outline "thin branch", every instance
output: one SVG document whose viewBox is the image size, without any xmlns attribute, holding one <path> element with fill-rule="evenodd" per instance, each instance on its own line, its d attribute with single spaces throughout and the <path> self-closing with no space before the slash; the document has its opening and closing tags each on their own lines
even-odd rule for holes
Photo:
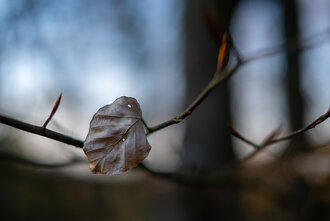
<svg viewBox="0 0 330 221">
<path fill-rule="evenodd" d="M 0 114 L 0 123 L 25 131 L 31 133 L 46 137 L 54 140 L 81 148 L 83 147 L 83 141 L 77 139 L 57 132 L 38 126 L 26 123 L 6 116 Z"/>
<path fill-rule="evenodd" d="M 271 134 L 271 136 L 266 139 L 260 144 L 259 145 L 250 141 L 245 138 L 232 128 L 231 129 L 233 135 L 241 140 L 246 143 L 247 143 L 256 148 L 254 151 L 253 151 L 240 161 L 240 163 L 243 163 L 251 159 L 256 155 L 263 150 L 268 146 L 273 144 L 291 139 L 298 135 L 299 135 L 315 127 L 320 124 L 326 120 L 330 117 L 330 107 L 329 110 L 324 114 L 319 117 L 314 121 L 305 127 L 290 133 L 286 135 L 279 138 L 273 139 L 276 135 L 278 133 L 279 129 L 275 130 L 276 131 Z"/>
<path fill-rule="evenodd" d="M 233 75 L 238 69 L 238 68 L 242 66 L 238 62 L 234 67 L 230 68 L 225 68 L 223 71 L 215 73 L 212 79 L 200 94 L 182 113 L 170 120 L 164 122 L 156 126 L 152 127 L 149 128 L 149 132 L 146 134 L 148 135 L 162 129 L 172 125 L 177 124 L 181 122 L 187 117 L 193 113 L 193 112 L 205 99 L 218 85 L 222 83 Z"/>
<path fill-rule="evenodd" d="M 275 139 L 267 143 L 271 144 L 279 142 L 293 138 L 293 137 L 309 130 L 316 127 L 316 126 L 320 124 L 326 120 L 330 117 L 330 107 L 329 110 L 307 126 L 299 130 L 293 132 L 287 135 L 280 138 Z"/>
<path fill-rule="evenodd" d="M 47 128 L 46 127 L 56 112 L 60 104 L 61 98 L 62 98 L 62 94 L 61 92 L 55 103 L 51 112 L 51 113 L 48 118 L 45 122 L 43 126 L 43 128 Z"/>
<path fill-rule="evenodd" d="M 316 41 L 317 37 L 324 35 L 329 35 L 330 33 L 330 28 L 328 28 L 323 31 L 309 36 L 300 41 L 297 37 L 290 39 L 288 44 L 284 43 L 278 46 L 267 49 L 263 49 L 258 52 L 254 52 L 253 55 L 249 56 L 246 59 L 242 58 L 242 63 L 247 63 L 255 60 L 269 57 L 282 53 L 286 52 L 289 54 L 298 53 L 305 50 L 308 50 L 324 43 L 329 39 L 326 39 L 326 38 Z M 303 44 L 299 43 L 303 41 Z M 288 47 L 287 45 L 289 45 L 289 49 Z"/>
<path fill-rule="evenodd" d="M 212 91 L 219 85 L 223 83 L 227 80 L 243 66 L 248 63 L 259 59 L 273 56 L 287 51 L 289 53 L 294 53 L 313 48 L 325 42 L 325 40 L 321 41 L 313 41 L 317 35 L 312 35 L 304 39 L 305 45 L 298 44 L 294 41 L 292 41 L 292 46 L 288 49 L 283 45 L 267 50 L 263 50 L 252 55 L 246 58 L 242 58 L 238 51 L 234 49 L 234 54 L 237 59 L 237 63 L 231 68 L 226 68 L 220 72 L 216 71 L 212 79 L 211 80 L 195 100 L 180 114 L 172 119 L 169 120 L 152 127 L 149 127 L 148 135 L 162 129 L 172 125 L 177 124 L 181 122 L 187 117 L 192 114 L 195 108 L 199 106 Z M 326 29 L 323 33 L 318 33 L 318 35 L 325 34 L 329 35 L 330 29 Z"/>
<path fill-rule="evenodd" d="M 237 138 L 248 144 L 256 149 L 259 149 L 260 147 L 261 146 L 244 137 L 235 129 L 234 129 L 232 125 L 227 125 L 232 135 Z"/>
</svg>

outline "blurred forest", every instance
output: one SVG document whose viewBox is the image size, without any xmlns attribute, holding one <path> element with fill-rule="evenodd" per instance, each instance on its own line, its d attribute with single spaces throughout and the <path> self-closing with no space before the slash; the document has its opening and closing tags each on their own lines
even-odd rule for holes
<svg viewBox="0 0 330 221">
<path fill-rule="evenodd" d="M 118 176 L 92 175 L 88 167 L 88 162 L 81 149 L 28 133 L 0 124 L 0 220 L 282 220 L 330 220 L 330 122 L 326 121 L 315 128 L 284 142 L 273 144 L 240 166 L 238 162 L 254 150 L 252 146 L 231 135 L 228 123 L 250 140 L 260 143 L 278 127 L 280 135 L 301 129 L 326 112 L 330 104 L 330 0 L 231 0 L 142 1 L 122 0 L 71 0 L 63 1 L 47 0 L 1 0 L 0 5 L 0 113 L 37 125 L 42 125 L 48 116 L 57 96 L 63 92 L 62 103 L 49 125 L 50 129 L 84 140 L 93 114 L 101 107 L 124 95 L 135 97 L 141 105 L 144 120 L 152 126 L 176 116 L 195 99 L 212 78 L 217 66 L 217 57 L 223 34 L 230 33 L 232 45 L 243 58 L 249 58 L 267 50 L 277 52 L 270 56 L 260 57 L 242 66 L 233 77 L 215 89 L 183 123 L 168 127 L 148 137 L 152 150 L 144 163 L 156 173 L 149 173 L 138 168 Z M 238 169 L 221 181 L 210 184 L 193 180 L 206 174 L 226 174 L 231 167 Z M 230 57 L 229 66 L 235 63 L 233 52 Z M 183 182 L 180 177 L 191 177 Z M 177 176 L 163 176 L 170 173 Z"/>
</svg>

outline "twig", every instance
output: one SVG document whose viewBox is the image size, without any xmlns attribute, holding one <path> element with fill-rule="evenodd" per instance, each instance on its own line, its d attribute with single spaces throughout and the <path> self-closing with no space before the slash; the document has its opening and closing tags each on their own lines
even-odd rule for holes
<svg viewBox="0 0 330 221">
<path fill-rule="evenodd" d="M 287 135 L 280 138 L 275 139 L 269 142 L 269 144 L 271 144 L 279 142 L 293 138 L 293 137 L 309 130 L 316 127 L 316 126 L 320 124 L 326 120 L 330 117 L 330 107 L 329 109 L 326 113 L 322 115 L 310 124 L 307 126 L 299 130 L 293 132 Z"/>
<path fill-rule="evenodd" d="M 52 110 L 51 113 L 48 118 L 45 122 L 43 126 L 43 128 L 47 128 L 46 127 L 56 112 L 60 104 L 61 99 L 62 97 L 62 93 L 60 93 L 60 94 L 54 105 Z"/>
<path fill-rule="evenodd" d="M 77 139 L 57 132 L 38 126 L 26 123 L 6 116 L 0 114 L 0 123 L 2 123 L 15 128 L 31 133 L 46 137 L 54 140 L 81 148 L 83 147 L 83 141 Z"/>
<path fill-rule="evenodd" d="M 232 128 L 230 128 L 231 131 L 233 135 L 234 136 L 238 138 L 244 142 L 247 143 L 256 148 L 254 151 L 253 151 L 240 161 L 240 163 L 243 163 L 251 159 L 261 151 L 267 147 L 268 146 L 273 144 L 291 139 L 298 135 L 299 135 L 315 127 L 320 124 L 326 120 L 330 117 L 330 107 L 329 110 L 324 114 L 319 117 L 314 121 L 305 127 L 290 133 L 286 135 L 279 138 L 273 139 L 276 135 L 278 133 L 279 129 L 276 130 L 267 138 L 259 145 L 245 138 Z"/>
<path fill-rule="evenodd" d="M 170 120 L 164 122 L 156 126 L 152 127 L 149 128 L 149 132 L 146 134 L 148 135 L 171 125 L 180 123 L 181 122 L 187 117 L 192 114 L 192 113 L 204 100 L 218 85 L 222 83 L 233 75 L 238 69 L 238 68 L 242 66 L 237 63 L 234 67 L 230 68 L 225 68 L 223 71 L 215 73 L 212 79 L 200 94 L 182 113 Z"/>
<path fill-rule="evenodd" d="M 291 44 L 292 46 L 288 49 L 283 45 L 278 46 L 278 47 L 258 52 L 251 56 L 244 58 L 239 54 L 237 50 L 234 50 L 234 54 L 237 58 L 237 62 L 232 68 L 228 68 L 228 67 L 221 71 L 216 71 L 213 77 L 206 87 L 203 90 L 200 94 L 189 106 L 189 107 L 180 114 L 172 119 L 164 122 L 152 127 L 149 127 L 150 130 L 146 133 L 148 135 L 162 129 L 172 125 L 177 124 L 181 122 L 193 112 L 196 107 L 200 105 L 208 95 L 214 89 L 219 85 L 223 83 L 230 78 L 233 74 L 237 72 L 237 70 L 246 64 L 255 60 L 259 59 L 273 56 L 287 51 L 290 53 L 294 53 L 310 49 L 324 42 L 324 41 L 313 42 L 312 40 L 316 37 L 313 34 L 312 36 L 305 38 L 305 45 L 299 45 L 295 43 Z M 318 35 L 323 34 L 329 34 L 330 29 L 326 29 L 323 33 L 318 33 Z"/>
<path fill-rule="evenodd" d="M 309 36 L 302 40 L 303 44 L 300 43 L 299 39 L 295 38 L 290 39 L 288 44 L 283 43 L 278 46 L 267 49 L 263 49 L 258 52 L 254 52 L 253 55 L 249 56 L 246 59 L 242 58 L 242 63 L 246 63 L 259 59 L 270 57 L 281 53 L 288 52 L 288 54 L 298 53 L 304 50 L 308 50 L 326 42 L 327 39 L 325 39 L 317 41 L 312 41 L 314 40 L 319 36 L 325 35 L 329 35 L 330 33 L 330 28 L 328 28 L 323 31 Z M 287 45 L 289 45 L 289 49 L 288 47 Z"/>
<path fill-rule="evenodd" d="M 229 124 L 227 125 L 232 135 L 237 138 L 248 144 L 256 149 L 259 149 L 260 147 L 261 146 L 255 143 L 250 140 L 249 140 L 241 135 L 238 131 L 234 129 L 232 125 Z"/>
</svg>

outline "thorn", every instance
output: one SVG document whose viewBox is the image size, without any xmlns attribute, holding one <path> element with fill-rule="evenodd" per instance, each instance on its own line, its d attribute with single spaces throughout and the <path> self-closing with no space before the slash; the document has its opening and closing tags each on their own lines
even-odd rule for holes
<svg viewBox="0 0 330 221">
<path fill-rule="evenodd" d="M 62 94 L 61 92 L 55 103 L 51 112 L 51 113 L 48 118 L 45 122 L 43 126 L 43 128 L 47 128 L 46 127 L 50 121 L 52 119 L 58 108 L 59 107 L 62 96 Z"/>
</svg>

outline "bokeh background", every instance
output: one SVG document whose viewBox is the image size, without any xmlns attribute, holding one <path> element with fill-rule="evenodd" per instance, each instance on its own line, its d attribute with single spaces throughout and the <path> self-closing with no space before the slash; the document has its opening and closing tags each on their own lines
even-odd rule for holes
<svg viewBox="0 0 330 221">
<path fill-rule="evenodd" d="M 280 0 L 192 1 L 112 0 L 69 0 L 63 1 L 47 0 L 0 0 L 0 113 L 41 126 L 48 116 L 58 95 L 63 92 L 62 102 L 48 128 L 83 140 L 87 133 L 91 117 L 101 107 L 124 95 L 137 98 L 142 108 L 145 121 L 152 126 L 176 116 L 196 97 L 211 78 L 215 70 L 220 36 L 226 30 L 230 31 L 235 46 L 245 59 L 263 50 L 312 45 L 309 49 L 288 54 L 284 51 L 273 56 L 256 60 L 242 67 L 228 82 L 215 90 L 184 123 L 161 130 L 148 138 L 153 148 L 144 164 L 157 171 L 180 171 L 192 176 L 218 170 L 249 153 L 253 148 L 230 136 L 226 124 L 230 123 L 244 135 L 258 143 L 273 130 L 281 125 L 281 134 L 301 128 L 325 112 L 330 106 L 330 0 L 302 0 L 290 1 Z M 82 162 L 63 167 L 41 168 L 4 159 L 0 161 L 0 220 L 242 220 L 283 220 L 329 218 L 328 208 L 330 196 L 326 186 L 330 172 L 329 150 L 325 147 L 322 152 L 309 150 L 329 143 L 330 123 L 326 122 L 297 139 L 272 146 L 252 160 L 249 169 L 242 176 L 252 176 L 257 185 L 252 184 L 194 187 L 155 177 L 137 169 L 120 176 L 110 177 L 91 174 L 82 150 L 58 142 L 0 125 L 0 152 L 37 162 L 54 165 L 78 159 Z M 282 170 L 274 172 L 275 168 L 281 168 L 278 158 L 293 152 L 296 157 Z"/>
</svg>

